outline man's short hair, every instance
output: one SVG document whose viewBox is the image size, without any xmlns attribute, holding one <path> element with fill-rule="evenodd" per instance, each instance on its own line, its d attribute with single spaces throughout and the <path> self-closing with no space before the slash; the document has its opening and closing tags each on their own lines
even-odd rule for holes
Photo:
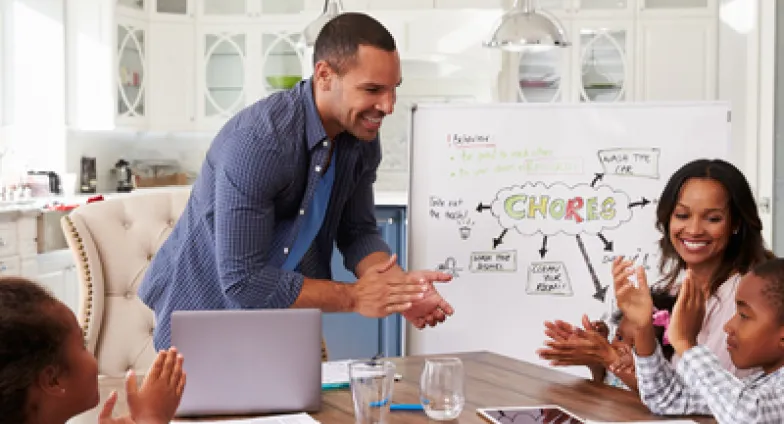
<svg viewBox="0 0 784 424">
<path fill-rule="evenodd" d="M 325 60 L 338 75 L 342 75 L 356 63 L 359 45 L 364 45 L 381 49 L 385 51 L 392 52 L 396 50 L 395 40 L 387 29 L 377 20 L 363 13 L 347 12 L 339 15 L 327 22 L 317 37 L 314 48 L 314 65 L 321 60 Z"/>
</svg>

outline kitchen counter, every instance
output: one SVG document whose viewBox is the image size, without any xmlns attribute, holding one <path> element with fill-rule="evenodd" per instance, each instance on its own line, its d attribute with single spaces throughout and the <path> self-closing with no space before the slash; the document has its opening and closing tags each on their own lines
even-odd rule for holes
<svg viewBox="0 0 784 424">
<path fill-rule="evenodd" d="M 50 211 L 44 208 L 52 204 L 75 205 L 77 206 L 85 204 L 89 198 L 100 195 L 107 199 L 114 197 L 140 193 L 146 191 L 169 189 L 179 189 L 186 188 L 186 186 L 172 186 L 170 187 L 148 188 L 137 189 L 129 193 L 109 192 L 105 193 L 87 194 L 57 195 L 28 199 L 21 201 L 0 201 L 0 214 L 33 214 Z M 408 192 L 402 192 L 378 191 L 374 193 L 375 206 L 406 206 L 408 203 Z"/>
<path fill-rule="evenodd" d="M 408 202 L 408 192 L 396 192 L 378 191 L 374 193 L 375 202 L 376 206 L 407 206 Z"/>
</svg>

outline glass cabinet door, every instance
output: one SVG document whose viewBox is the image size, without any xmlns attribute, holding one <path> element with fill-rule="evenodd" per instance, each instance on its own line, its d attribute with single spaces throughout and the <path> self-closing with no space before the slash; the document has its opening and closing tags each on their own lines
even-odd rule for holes
<svg viewBox="0 0 784 424">
<path fill-rule="evenodd" d="M 156 12 L 158 13 L 178 15 L 186 15 L 189 13 L 188 8 L 188 0 L 156 0 Z"/>
<path fill-rule="evenodd" d="M 301 33 L 264 33 L 262 37 L 262 72 L 264 79 L 263 84 L 266 95 L 293 87 L 303 76 L 303 52 L 297 46 L 301 38 Z"/>
<path fill-rule="evenodd" d="M 248 14 L 247 0 L 196 0 L 202 2 L 203 2 L 203 11 L 204 15 L 237 15 L 242 16 Z"/>
<path fill-rule="evenodd" d="M 642 2 L 645 9 L 695 9 L 708 8 L 711 4 L 711 0 L 637 0 Z"/>
<path fill-rule="evenodd" d="M 231 34 L 223 33 L 221 34 L 205 34 L 205 62 L 206 66 L 204 99 L 205 108 L 204 113 L 206 117 L 222 116 L 226 117 L 230 116 L 244 106 L 246 79 L 245 71 L 246 51 L 246 34 Z"/>
<path fill-rule="evenodd" d="M 515 82 L 518 93 L 518 100 L 522 102 L 552 102 L 562 100 L 562 85 L 561 76 L 564 69 L 563 63 L 564 51 L 560 48 L 533 48 L 519 53 L 518 77 Z"/>
<path fill-rule="evenodd" d="M 626 80 L 627 70 L 630 65 L 627 52 L 627 32 L 624 28 L 620 30 L 602 29 L 594 30 L 582 29 L 580 35 L 580 79 L 579 90 L 581 101 L 614 101 L 625 100 L 626 94 Z"/>
<path fill-rule="evenodd" d="M 142 117 L 146 114 L 144 110 L 145 68 L 145 44 L 144 30 L 135 26 L 119 24 L 118 29 L 118 69 L 117 80 L 118 84 L 117 115 L 121 117 Z"/>
<path fill-rule="evenodd" d="M 534 6 L 538 10 L 542 9 L 549 12 L 554 12 L 556 13 L 563 12 L 570 8 L 572 0 L 540 0 L 532 2 Z M 519 0 L 520 2 L 524 2 L 526 0 Z"/>
<path fill-rule="evenodd" d="M 143 11 L 145 6 L 145 0 L 117 0 L 117 5 L 125 7 L 134 10 L 139 11 Z"/>
<path fill-rule="evenodd" d="M 579 10 L 583 11 L 598 10 L 619 10 L 628 9 L 630 6 L 629 0 L 578 0 L 578 6 Z"/>
<path fill-rule="evenodd" d="M 261 15 L 278 14 L 294 14 L 302 12 L 305 10 L 305 0 L 261 0 Z"/>
</svg>

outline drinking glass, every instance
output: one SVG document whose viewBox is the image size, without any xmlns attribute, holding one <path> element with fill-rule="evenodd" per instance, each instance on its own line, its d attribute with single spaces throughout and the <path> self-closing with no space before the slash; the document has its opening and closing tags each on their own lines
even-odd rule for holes
<svg viewBox="0 0 784 424">
<path fill-rule="evenodd" d="M 462 362 L 457 358 L 433 358 L 426 359 L 420 382 L 420 397 L 424 410 L 429 418 L 439 421 L 455 420 L 460 414 L 465 404 L 464 385 L 464 371 Z"/>
<path fill-rule="evenodd" d="M 392 362 L 372 360 L 373 361 L 356 361 L 349 364 L 349 377 L 355 412 L 355 423 L 360 424 L 387 424 L 394 387 L 395 366 Z"/>
</svg>

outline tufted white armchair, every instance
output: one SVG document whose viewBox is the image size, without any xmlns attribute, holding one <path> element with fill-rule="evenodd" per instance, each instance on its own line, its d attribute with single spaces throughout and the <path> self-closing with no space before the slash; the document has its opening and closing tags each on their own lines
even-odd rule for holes
<svg viewBox="0 0 784 424">
<path fill-rule="evenodd" d="M 141 191 L 78 207 L 62 218 L 61 222 L 67 243 L 76 260 L 79 283 L 79 304 L 77 315 L 88 348 L 97 358 L 102 405 L 113 389 L 121 393 L 114 412 L 121 414 L 127 411 L 124 393 L 124 380 L 127 370 L 132 369 L 140 376 L 145 375 L 155 356 L 152 335 L 155 315 L 137 298 L 137 290 L 152 258 L 169 234 L 186 205 L 190 192 L 190 187 Z M 96 423 L 100 407 L 75 418 L 74 423 Z"/>
<path fill-rule="evenodd" d="M 80 299 L 77 315 L 88 349 L 97 357 L 101 398 L 100 406 L 73 419 L 72 424 L 95 424 L 101 406 L 112 390 L 117 390 L 120 395 L 115 410 L 116 415 L 127 413 L 124 391 L 125 373 L 132 368 L 140 378 L 146 373 L 155 357 L 153 342 L 154 314 L 138 299 L 137 290 L 152 258 L 168 236 L 185 207 L 190 193 L 189 188 L 143 190 L 78 207 L 62 219 L 61 223 L 68 245 L 76 260 L 78 273 Z M 326 346 L 322 338 L 322 359 L 327 360 Z"/>
</svg>

